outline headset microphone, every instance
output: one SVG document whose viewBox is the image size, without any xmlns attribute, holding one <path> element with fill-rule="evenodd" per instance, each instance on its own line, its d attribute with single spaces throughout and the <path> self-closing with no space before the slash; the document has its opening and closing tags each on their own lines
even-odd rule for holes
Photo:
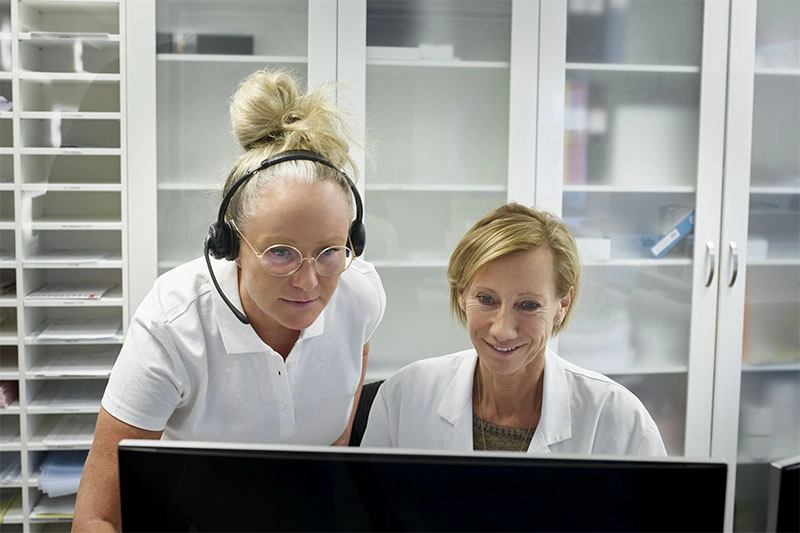
<svg viewBox="0 0 800 533">
<path fill-rule="evenodd" d="M 223 198 L 218 213 L 217 221 L 210 226 L 204 242 L 204 256 L 213 284 L 223 300 L 242 324 L 249 324 L 249 320 L 224 294 L 214 274 L 210 258 L 233 260 L 237 257 L 239 248 L 239 240 L 235 229 L 231 223 L 225 220 L 225 215 L 233 196 L 240 187 L 257 173 L 271 166 L 284 162 L 294 160 L 304 160 L 319 163 L 329 167 L 340 173 L 346 180 L 353 196 L 356 209 L 356 216 L 349 229 L 349 239 L 354 252 L 357 257 L 362 254 L 365 246 L 366 234 L 365 227 L 363 223 L 363 206 L 362 201 L 354 182 L 340 169 L 328 160 L 313 152 L 302 150 L 293 150 L 282 152 L 265 160 L 255 169 L 250 171 L 233 184 Z"/>
<path fill-rule="evenodd" d="M 226 305 L 227 305 L 241 323 L 245 324 L 249 324 L 249 321 L 242 311 L 236 308 L 230 300 L 226 297 L 219 284 L 214 274 L 209 255 L 209 245 L 210 241 L 209 236 L 207 236 L 204 245 L 204 256 L 213 284 Z"/>
</svg>

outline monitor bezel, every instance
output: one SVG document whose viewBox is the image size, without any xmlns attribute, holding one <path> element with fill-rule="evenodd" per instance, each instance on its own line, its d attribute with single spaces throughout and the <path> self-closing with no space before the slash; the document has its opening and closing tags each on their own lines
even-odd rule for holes
<svg viewBox="0 0 800 533">
<path fill-rule="evenodd" d="M 727 462 L 717 459 L 681 456 L 653 457 L 603 455 L 551 454 L 492 451 L 442 450 L 403 448 L 339 447 L 289 444 L 260 444 L 193 441 L 144 440 L 125 439 L 119 443 L 119 452 L 131 451 L 138 452 L 220 456 L 231 455 L 237 458 L 243 457 L 295 459 L 307 457 L 315 461 L 328 458 L 338 461 L 359 461 L 383 463 L 392 462 L 409 463 L 442 463 L 492 465 L 497 467 L 546 465 L 550 467 L 564 467 L 572 469 L 583 466 L 607 466 L 627 468 L 638 466 L 659 465 L 673 466 L 679 469 L 695 465 L 702 468 L 710 467 L 715 468 L 722 479 L 721 484 L 727 485 Z M 717 502 L 719 530 L 723 527 L 726 492 L 723 485 Z M 123 527 L 126 519 L 126 510 L 123 500 Z M 127 511 L 133 513 L 142 511 L 138 509 Z M 696 531 L 691 527 L 687 527 L 686 531 Z M 564 531 L 576 531 L 565 527 Z"/>
</svg>

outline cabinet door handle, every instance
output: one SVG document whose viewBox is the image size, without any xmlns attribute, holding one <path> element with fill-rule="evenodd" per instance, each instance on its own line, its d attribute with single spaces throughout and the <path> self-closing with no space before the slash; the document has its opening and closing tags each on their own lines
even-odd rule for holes
<svg viewBox="0 0 800 533">
<path fill-rule="evenodd" d="M 709 266 L 707 278 L 705 285 L 705 287 L 709 287 L 713 280 L 716 267 L 716 254 L 713 241 L 707 241 L 706 245 L 707 251 L 708 264 Z"/>
<path fill-rule="evenodd" d="M 733 268 L 730 280 L 729 279 L 728 287 L 732 287 L 737 279 L 739 267 L 739 260 L 738 249 L 737 245 L 735 241 L 731 241 L 729 244 L 733 263 Z"/>
</svg>

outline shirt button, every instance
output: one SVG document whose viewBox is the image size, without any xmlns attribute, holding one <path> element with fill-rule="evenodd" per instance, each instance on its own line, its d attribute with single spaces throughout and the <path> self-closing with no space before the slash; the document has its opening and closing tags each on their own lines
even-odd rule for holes
<svg viewBox="0 0 800 533">
<path fill-rule="evenodd" d="M 284 405 L 282 409 L 283 411 L 287 413 L 291 412 L 292 408 L 290 405 Z"/>
</svg>

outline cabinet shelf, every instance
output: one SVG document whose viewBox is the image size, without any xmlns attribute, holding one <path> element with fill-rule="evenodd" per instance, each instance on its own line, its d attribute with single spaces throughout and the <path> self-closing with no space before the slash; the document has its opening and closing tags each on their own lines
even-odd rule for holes
<svg viewBox="0 0 800 533">
<path fill-rule="evenodd" d="M 690 186 L 675 185 L 671 186 L 666 185 L 662 186 L 650 186 L 644 185 L 639 187 L 631 185 L 620 186 L 612 185 L 574 185 L 567 184 L 563 185 L 563 192 L 612 193 L 644 193 L 648 194 L 659 193 L 682 194 L 690 194 L 696 192 L 696 187 Z"/>
<path fill-rule="evenodd" d="M 441 259 L 419 260 L 384 260 L 370 259 L 370 260 L 376 268 L 417 268 L 421 269 L 426 268 L 436 268 L 434 269 L 445 268 L 448 266 L 448 260 L 445 258 Z"/>
<path fill-rule="evenodd" d="M 791 77 L 800 77 L 800 68 L 794 67 L 783 68 L 769 67 L 760 67 L 755 69 L 756 76 L 768 76 Z"/>
<path fill-rule="evenodd" d="M 392 59 L 369 59 L 366 63 L 367 67 L 377 66 L 400 67 L 425 68 L 453 68 L 476 69 L 510 69 L 510 63 L 506 61 L 478 61 L 454 59 L 416 59 L 412 60 Z"/>
<path fill-rule="evenodd" d="M 159 181 L 157 188 L 160 191 L 185 191 L 207 193 L 216 193 L 220 192 L 220 187 L 217 183 L 213 185 L 201 183 L 191 183 L 165 182 Z"/>
<path fill-rule="evenodd" d="M 778 195 L 800 195 L 800 187 L 792 186 L 754 186 L 750 188 L 751 194 Z M 800 181 L 800 175 L 793 180 L 794 181 Z"/>
<path fill-rule="evenodd" d="M 234 63 L 250 63 L 261 66 L 265 64 L 308 64 L 308 58 L 303 56 L 281 56 L 259 55 L 238 55 L 216 54 L 187 54 L 161 53 L 156 56 L 158 61 L 171 62 L 186 62 L 217 63 L 221 64 Z"/>
<path fill-rule="evenodd" d="M 639 64 L 605 63 L 566 63 L 566 71 L 595 71 L 618 72 L 664 73 L 679 73 L 700 74 L 700 68 L 696 66 L 675 65 Z"/>
<path fill-rule="evenodd" d="M 771 372 L 776 372 L 780 373 L 787 372 L 800 372 L 800 361 L 796 362 L 785 362 L 750 364 L 746 363 L 742 365 L 742 371 L 748 373 Z"/>
<path fill-rule="evenodd" d="M 391 191 L 414 192 L 484 192 L 501 193 L 507 190 L 506 185 L 471 185 L 465 184 L 461 185 L 457 184 L 438 184 L 434 183 L 429 185 L 421 184 L 405 184 L 395 183 L 391 184 L 375 183 L 369 183 L 365 186 L 367 191 Z M 434 181 L 421 179 L 418 181 Z"/>
<path fill-rule="evenodd" d="M 623 369 L 597 367 L 595 370 L 609 376 L 649 376 L 658 375 L 685 374 L 689 371 L 687 365 L 662 365 L 664 366 L 642 367 L 633 366 Z"/>
<path fill-rule="evenodd" d="M 679 266 L 685 266 L 690 267 L 693 261 L 688 258 L 632 258 L 630 259 L 611 259 L 607 261 L 597 260 L 586 260 L 581 264 L 585 267 L 620 266 L 628 267 Z"/>
</svg>

